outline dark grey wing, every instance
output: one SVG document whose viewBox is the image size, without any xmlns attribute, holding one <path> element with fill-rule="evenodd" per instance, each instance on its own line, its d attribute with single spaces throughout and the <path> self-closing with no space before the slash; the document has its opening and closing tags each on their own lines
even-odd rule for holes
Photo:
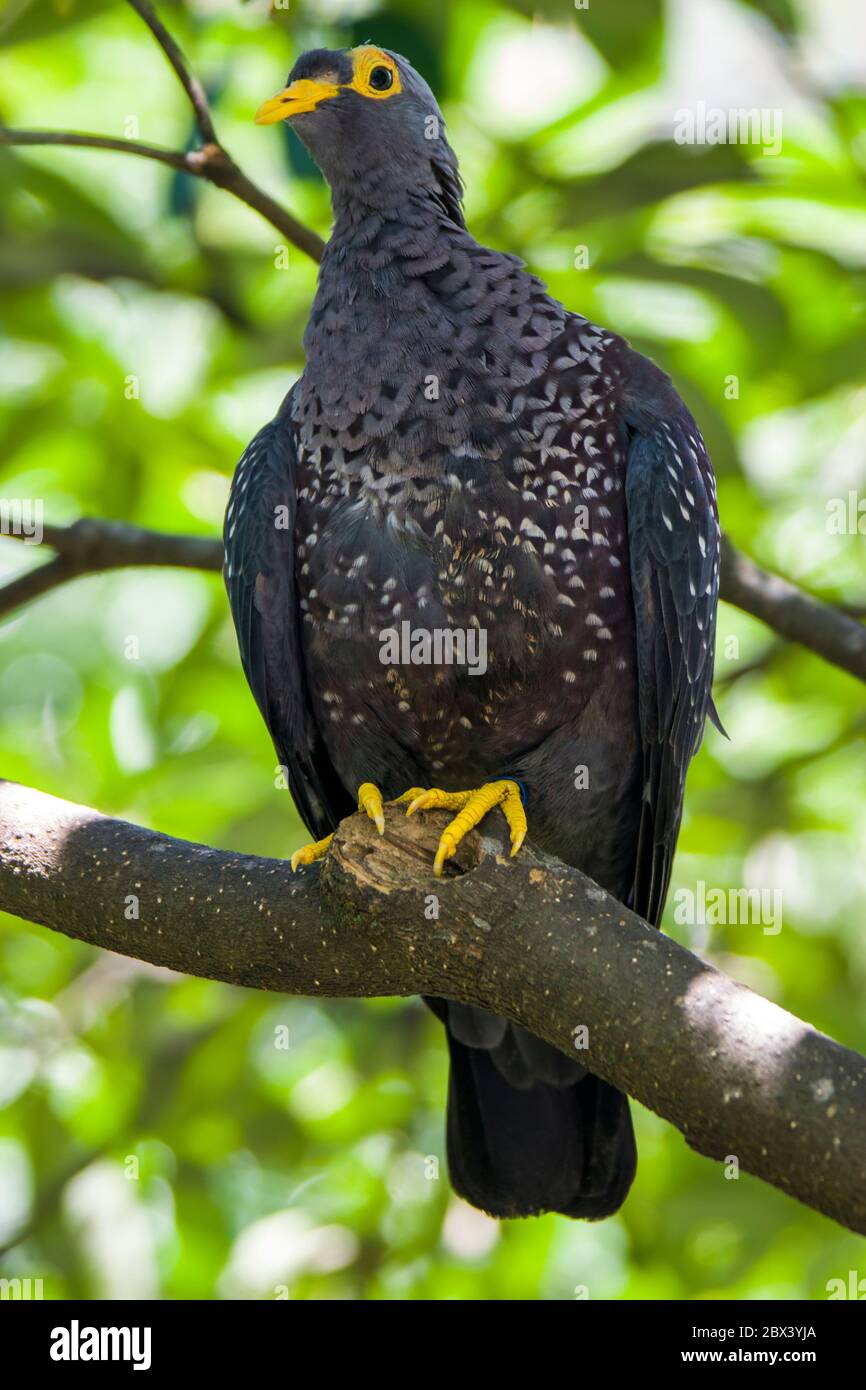
<svg viewBox="0 0 866 1390">
<path fill-rule="evenodd" d="M 257 434 L 239 461 L 232 484 L 224 528 L 225 564 L 224 575 L 246 678 L 269 730 L 299 813 L 314 839 L 324 838 L 355 806 L 332 766 L 316 726 L 307 695 L 300 636 L 300 615 L 295 574 L 296 454 L 292 426 L 285 409 Z"/>
<path fill-rule="evenodd" d="M 631 439 L 626 478 L 626 498 L 632 587 L 635 607 L 640 719 L 643 750 L 643 802 L 631 907 L 656 925 L 663 911 L 679 829 L 688 764 L 701 742 L 706 715 L 716 720 L 711 697 L 719 574 L 719 531 L 712 466 L 697 427 L 671 387 L 656 411 L 636 410 L 629 421 Z"/>
</svg>

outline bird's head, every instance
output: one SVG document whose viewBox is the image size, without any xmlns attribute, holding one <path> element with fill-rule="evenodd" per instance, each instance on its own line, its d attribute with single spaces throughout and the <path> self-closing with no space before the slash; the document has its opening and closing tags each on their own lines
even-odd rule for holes
<svg viewBox="0 0 866 1390">
<path fill-rule="evenodd" d="M 290 73 L 285 88 L 258 108 L 255 119 L 261 125 L 287 121 L 310 151 L 332 188 L 336 202 L 348 199 L 375 207 L 402 193 L 427 191 L 441 203 L 450 217 L 462 224 L 461 189 L 457 161 L 445 137 L 445 123 L 430 87 L 402 55 L 368 44 L 349 50 L 311 50 L 300 57 Z"/>
</svg>

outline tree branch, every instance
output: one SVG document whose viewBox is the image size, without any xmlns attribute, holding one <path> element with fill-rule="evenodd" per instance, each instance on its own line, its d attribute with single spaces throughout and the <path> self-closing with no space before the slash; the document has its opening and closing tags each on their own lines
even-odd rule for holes
<svg viewBox="0 0 866 1390">
<path fill-rule="evenodd" d="M 0 619 L 23 603 L 78 575 L 134 565 L 219 569 L 222 564 L 222 548 L 219 540 L 163 534 L 120 523 L 83 519 L 68 527 L 44 527 L 42 542 L 56 550 L 58 558 L 0 587 Z M 808 594 L 742 555 L 726 537 L 722 542 L 721 598 L 762 620 L 778 634 L 805 647 L 866 682 L 866 628 L 856 618 Z"/>
<path fill-rule="evenodd" d="M 0 146 L 35 146 L 46 145 L 98 149 L 128 153 L 160 162 L 224 189 L 256 211 L 274 226 L 289 242 L 317 262 L 321 259 L 324 244 L 319 236 L 301 223 L 247 176 L 220 145 L 212 142 L 201 149 L 183 152 L 112 137 L 75 132 L 48 130 L 25 130 L 0 127 Z"/>
<path fill-rule="evenodd" d="M 319 236 L 300 223 L 244 174 L 222 147 L 218 139 L 204 87 L 191 70 L 179 46 L 163 24 L 147 0 L 127 0 L 131 6 L 148 26 L 176 74 L 192 106 L 203 147 L 184 156 L 186 170 L 224 189 L 257 211 L 286 236 L 289 241 L 318 262 L 325 246 Z"/>
<path fill-rule="evenodd" d="M 788 581 L 761 568 L 737 550 L 727 538 L 722 539 L 722 599 L 758 617 L 781 636 L 808 648 L 829 662 L 845 670 L 862 681 L 866 681 L 866 627 L 856 619 L 803 591 Z"/>
<path fill-rule="evenodd" d="M 150 29 L 176 74 L 189 100 L 194 112 L 198 129 L 205 144 L 218 143 L 207 98 L 203 86 L 191 72 L 179 46 L 164 26 L 147 0 L 127 0 Z"/>
<path fill-rule="evenodd" d="M 216 539 L 156 532 L 121 523 L 84 518 L 67 527 L 44 526 L 41 544 L 52 547 L 58 554 L 46 564 L 34 567 L 0 587 L 0 619 L 23 604 L 74 578 L 122 567 L 174 567 L 219 570 L 222 564 L 222 544 Z"/>
<path fill-rule="evenodd" d="M 323 242 L 248 178 L 219 144 L 204 89 L 191 72 L 181 50 L 146 0 L 127 0 L 151 30 L 173 68 L 193 108 L 204 148 L 185 152 L 109 137 L 72 132 L 0 129 L 0 145 L 60 145 L 119 151 L 158 161 L 223 188 L 261 214 L 294 245 L 317 261 L 321 259 Z M 804 646 L 858 678 L 866 682 L 866 627 L 855 618 L 825 603 L 755 565 L 723 538 L 721 598 L 766 622 L 777 633 Z M 87 522 L 91 530 L 87 554 L 83 555 L 68 527 L 69 545 L 55 528 L 53 544 L 59 557 L 0 588 L 0 615 L 78 575 L 130 564 L 199 564 L 205 568 L 218 568 L 222 562 L 218 545 L 202 550 L 199 562 L 173 559 L 184 538 L 152 535 L 149 546 L 142 543 L 145 532 L 104 522 L 106 533 L 100 538 L 93 530 L 99 523 Z M 164 545 L 164 558 L 159 555 L 160 544 Z"/>
<path fill-rule="evenodd" d="M 461 845 L 448 877 L 432 878 L 432 857 L 446 814 L 428 813 L 409 821 L 398 807 L 387 807 L 384 837 L 361 815 L 343 822 L 327 860 L 293 877 L 286 863 L 222 851 L 174 839 L 11 783 L 0 783 L 0 901 L 5 910 L 79 940 L 197 976 L 288 994 L 365 997 L 422 993 L 480 1005 L 517 1022 L 572 1056 L 586 1029 L 579 1060 L 674 1124 L 698 1152 L 739 1166 L 854 1230 L 866 1235 L 866 1060 L 733 981 L 642 921 L 577 871 L 526 847 L 510 861 L 504 823 L 497 814 Z"/>
<path fill-rule="evenodd" d="M 184 152 L 113 137 L 66 131 L 19 130 L 0 127 L 0 144 L 10 146 L 55 145 L 130 153 L 159 162 L 204 180 L 229 192 L 263 216 L 293 245 L 318 263 L 325 245 L 317 234 L 303 225 L 244 173 L 220 144 L 203 86 L 191 71 L 180 48 L 146 0 L 127 0 L 148 26 L 175 72 L 191 104 L 203 145 L 201 149 Z"/>
<path fill-rule="evenodd" d="M 58 146 L 101 149 L 129 153 L 158 161 L 176 169 L 195 173 L 195 169 L 187 169 L 187 155 L 181 152 L 122 138 L 58 130 L 29 130 L 0 127 L 0 144 L 10 146 Z"/>
</svg>

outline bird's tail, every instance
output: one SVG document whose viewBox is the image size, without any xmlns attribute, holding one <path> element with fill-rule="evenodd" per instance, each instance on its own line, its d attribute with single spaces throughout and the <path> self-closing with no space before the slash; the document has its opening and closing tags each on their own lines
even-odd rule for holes
<svg viewBox="0 0 866 1390">
<path fill-rule="evenodd" d="M 436 1011 L 447 1025 L 451 1064 L 447 1116 L 447 1149 L 451 1181 L 456 1191 L 473 1205 L 500 1219 L 559 1212 L 573 1218 L 598 1219 L 614 1214 L 624 1202 L 636 1170 L 636 1149 L 627 1097 L 555 1049 L 512 1024 L 471 1007 L 437 1002 Z"/>
</svg>

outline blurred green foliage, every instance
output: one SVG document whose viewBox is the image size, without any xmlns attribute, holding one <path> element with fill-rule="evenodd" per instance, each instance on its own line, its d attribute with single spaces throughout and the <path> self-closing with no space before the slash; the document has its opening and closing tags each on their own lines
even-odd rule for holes
<svg viewBox="0 0 866 1390">
<path fill-rule="evenodd" d="M 573 8 L 562 0 L 298 0 L 271 13 L 266 1 L 197 0 L 160 9 L 212 92 L 220 135 L 246 170 L 325 234 L 329 202 L 320 178 L 286 131 L 255 129 L 250 116 L 306 47 L 372 40 L 408 54 L 437 89 L 464 166 L 470 224 L 479 239 L 520 253 L 565 303 L 623 332 L 670 371 L 702 425 L 717 467 L 723 524 L 743 549 L 835 602 L 866 606 L 863 535 L 828 532 L 827 501 L 866 487 L 866 15 L 851 3 L 613 0 Z M 568 1299 L 583 1285 L 592 1298 L 815 1297 L 864 1259 L 855 1237 L 746 1176 L 732 1182 L 656 1117 L 636 1107 L 641 1164 L 622 1216 L 595 1228 L 555 1218 L 497 1226 L 452 1198 L 442 1157 L 446 1065 L 440 1029 L 419 1003 L 294 1001 L 165 974 L 4 917 L 0 950 L 0 1272 L 44 1278 L 46 1297 Z M 282 270 L 278 234 L 230 196 L 121 153 L 0 150 L 0 421 L 3 498 L 40 498 L 51 523 L 89 514 L 207 535 L 218 529 L 235 458 L 294 380 L 316 268 L 295 250 Z M 225 596 L 216 575 L 130 571 L 75 582 L 22 611 L 0 629 L 0 751 L 4 775 L 193 840 L 283 857 L 305 839 L 240 672 Z M 729 972 L 851 1046 L 866 1048 L 866 760 L 862 687 L 735 611 L 721 610 L 717 695 L 730 743 L 711 732 L 692 772 L 674 886 L 783 886 L 785 924 L 777 936 L 742 926 L 668 928 Z M 0 4 L 0 120 L 10 125 L 82 129 L 184 147 L 193 135 L 188 109 L 168 67 L 134 12 L 103 0 L 7 0 Z M 676 111 L 699 103 L 778 109 L 785 120 L 782 152 L 768 157 L 760 145 L 679 145 L 672 137 Z M 35 548 L 0 540 L 5 572 L 41 561 Z"/>
</svg>

